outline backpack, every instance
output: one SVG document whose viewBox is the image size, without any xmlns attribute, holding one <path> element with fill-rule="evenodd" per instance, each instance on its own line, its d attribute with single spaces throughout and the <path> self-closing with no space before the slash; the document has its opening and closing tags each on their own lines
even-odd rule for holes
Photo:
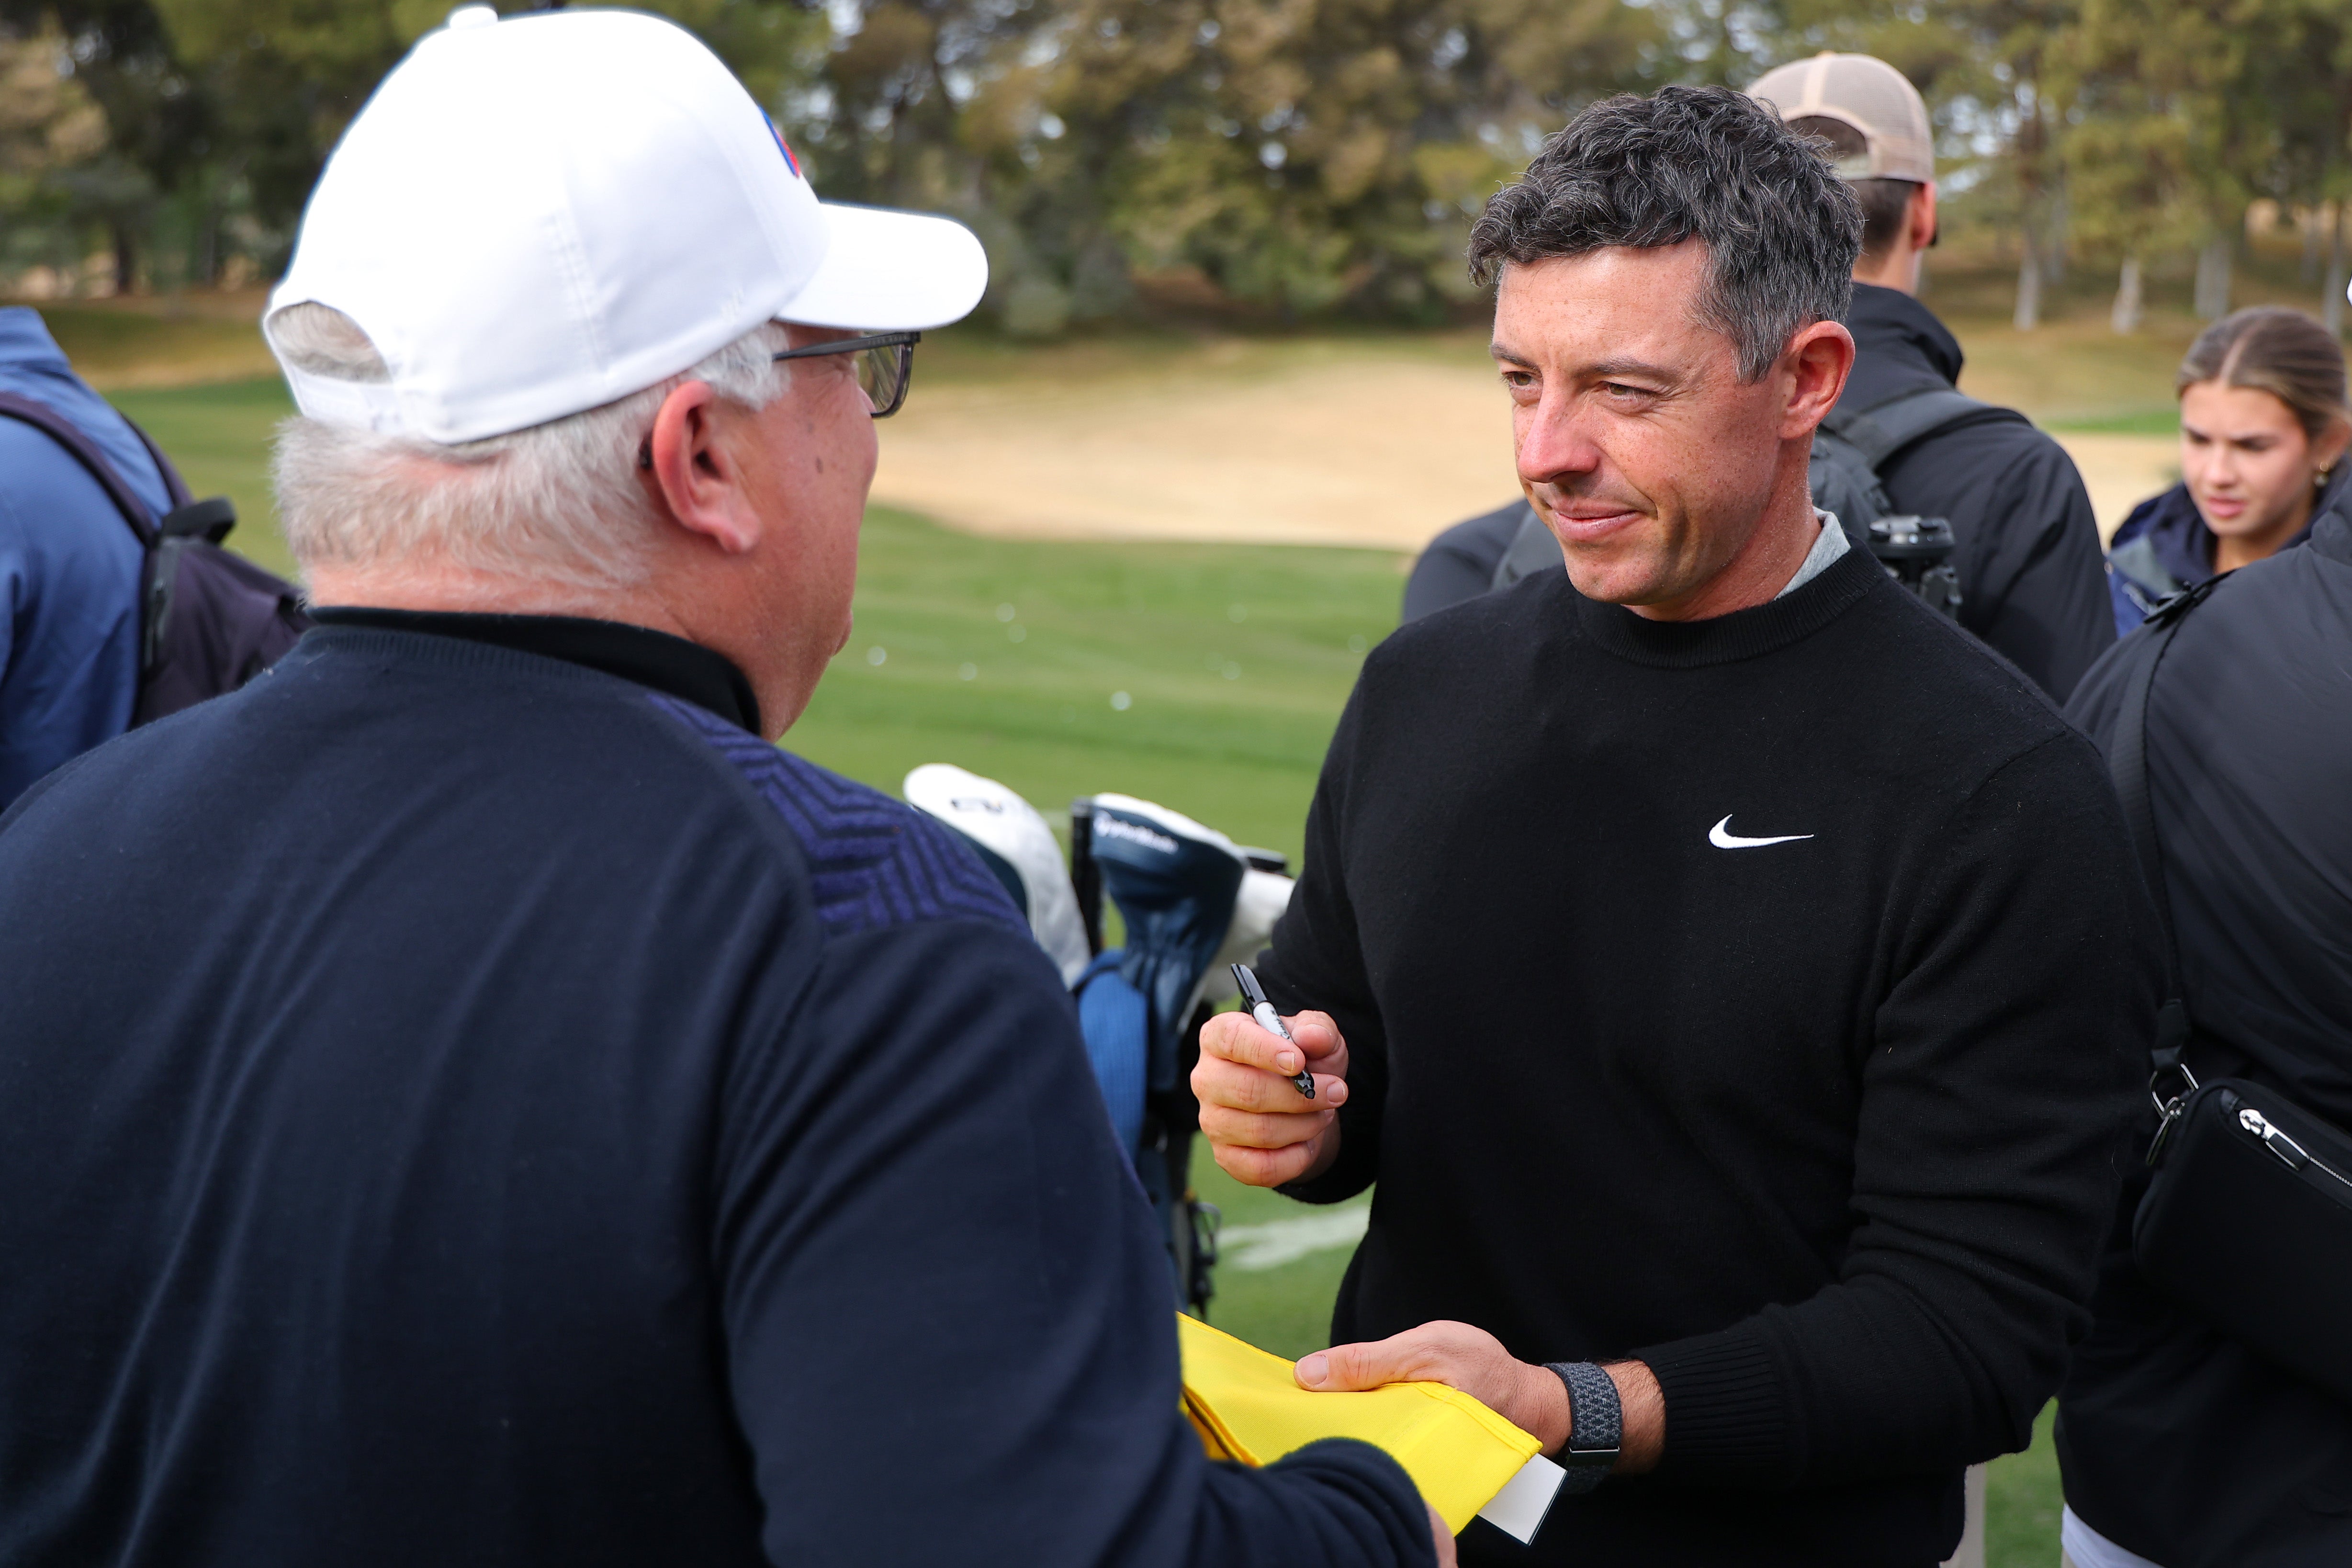
<svg viewBox="0 0 2352 1568">
<path fill-rule="evenodd" d="M 1893 457 L 1927 437 L 1967 425 L 2011 422 L 2030 424 L 2021 413 L 1976 401 L 1948 387 L 1936 386 L 1903 393 L 1866 409 L 1833 409 L 1816 430 L 1808 465 L 1812 504 L 1837 518 L 1853 543 L 1869 550 L 1895 578 L 1946 615 L 1956 615 L 1960 602 L 1957 574 L 1948 563 L 1955 545 L 1948 520 L 1895 514 L 1881 483 L 1879 469 Z M 1523 502 L 1523 521 L 1491 576 L 1491 588 L 1506 587 L 1536 571 L 1563 566 L 1559 546 L 1532 508 Z"/>
<path fill-rule="evenodd" d="M 125 418 L 154 462 L 174 509 L 158 521 L 97 445 L 81 430 L 44 403 L 0 392 L 0 415 L 39 428 L 76 458 L 110 499 L 141 544 L 139 671 L 131 725 L 136 727 L 239 688 L 283 656 L 310 625 L 294 585 L 219 547 L 236 521 L 233 505 L 225 496 L 194 500 L 173 465 L 139 426 Z"/>
</svg>

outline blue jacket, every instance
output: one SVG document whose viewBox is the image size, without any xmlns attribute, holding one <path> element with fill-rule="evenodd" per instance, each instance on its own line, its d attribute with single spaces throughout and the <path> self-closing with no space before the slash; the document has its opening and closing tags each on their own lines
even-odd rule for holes
<svg viewBox="0 0 2352 1568">
<path fill-rule="evenodd" d="M 1174 1303 L 1162 1241 L 1104 1116 L 1063 982 L 994 879 L 945 826 L 761 741 L 748 686 L 718 654 L 637 627 L 541 617 L 340 611 L 245 689 L 138 729 L 52 773 L 0 822 L 0 1563 L 613 1568 L 652 1563 L 955 1564 L 971 1568 L 1407 1568 L 1433 1559 L 1425 1511 L 1394 1460 L 1359 1444 L 1316 1444 L 1264 1470 L 1212 1464 L 1180 1411 Z"/>
<path fill-rule="evenodd" d="M 121 513 L 86 470 L 48 436 L 16 419 L 0 417 L 0 808 L 55 766 L 128 728 L 135 697 L 140 623 L 136 607 L 142 551 Z M 165 487 L 149 454 L 128 423 L 75 374 L 35 310 L 0 308 L 0 390 L 47 404 L 87 433 L 158 517 L 172 509 Z"/>
<path fill-rule="evenodd" d="M 2160 602 L 2214 575 L 2213 563 L 2216 537 L 2204 522 L 2184 484 L 2179 484 L 2137 505 L 2118 528 L 2108 545 L 2108 585 L 2118 637 L 2126 636 L 2140 625 Z M 2352 465 L 2340 465 L 2312 507 L 2315 521 L 2345 497 Z M 2281 549 L 2301 545 L 2312 535 L 2308 523 Z"/>
</svg>

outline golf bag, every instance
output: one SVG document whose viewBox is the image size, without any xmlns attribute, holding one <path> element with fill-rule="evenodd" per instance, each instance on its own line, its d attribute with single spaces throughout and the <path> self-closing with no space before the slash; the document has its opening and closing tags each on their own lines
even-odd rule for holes
<svg viewBox="0 0 2352 1568">
<path fill-rule="evenodd" d="M 1073 855 L 1082 917 L 1098 946 L 1102 898 L 1107 894 L 1125 924 L 1125 946 L 1098 955 L 1079 992 L 1080 1015 L 1090 1054 L 1115 1070 L 1102 1079 L 1116 1126 L 1134 1115 L 1135 1137 L 1129 1146 L 1146 1193 L 1163 1226 L 1180 1300 L 1203 1313 L 1213 1294 L 1218 1212 L 1192 1191 L 1189 1172 L 1200 1110 L 1188 1083 L 1212 1001 L 1228 994 L 1227 964 L 1256 956 L 1286 903 L 1291 885 L 1280 855 L 1236 847 L 1227 837 L 1169 809 L 1125 795 L 1106 794 L 1073 802 Z"/>
<path fill-rule="evenodd" d="M 1073 802 L 1069 871 L 1043 817 L 1005 786 L 946 764 L 929 764 L 908 775 L 908 802 L 961 832 L 1003 884 L 1075 993 L 1085 1047 L 1116 1137 L 1133 1165 L 1166 1242 L 1178 1303 L 1203 1312 L 1213 1294 L 1218 1212 L 1192 1191 L 1188 1175 L 1199 1110 L 1188 1085 L 1201 1032 L 1229 962 L 1255 957 L 1286 904 L 1291 885 L 1278 853 L 1238 847 L 1223 834 L 1151 803 L 1113 794 Z M 1121 948 L 1103 950 L 1103 900 L 1107 892 L 1127 930 Z"/>
</svg>

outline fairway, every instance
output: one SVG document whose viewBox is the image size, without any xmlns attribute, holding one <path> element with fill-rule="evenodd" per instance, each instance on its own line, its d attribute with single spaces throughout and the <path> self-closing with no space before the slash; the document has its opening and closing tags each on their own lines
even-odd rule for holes
<svg viewBox="0 0 2352 1568">
<path fill-rule="evenodd" d="M 1296 859 L 1321 754 L 1366 650 L 1393 627 L 1407 556 L 1390 551 L 1222 543 L 990 539 L 944 529 L 899 509 L 871 509 L 863 539 L 855 633 L 786 745 L 895 795 L 906 771 L 924 762 L 949 761 L 1006 782 L 1062 824 L 1072 795 L 1113 790 L 1153 799 Z M 1293 1358 L 1327 1342 L 1330 1305 L 1352 1247 L 1350 1221 L 1225 1179 L 1202 1150 L 1194 1163 L 1197 1186 L 1241 1232 L 1232 1263 L 1220 1269 L 1211 1320 L 1250 1342 Z M 245 521 L 232 542 L 266 565 L 289 568 L 268 507 L 265 455 L 268 430 L 289 411 L 282 386 L 274 380 L 115 393 L 116 401 L 176 457 L 198 493 L 230 493 Z M 2046 1412 L 2032 1451 L 1995 1462 L 1990 1482 L 1989 1563 L 1996 1568 L 2045 1568 L 2055 1560 L 2058 1489 Z"/>
</svg>

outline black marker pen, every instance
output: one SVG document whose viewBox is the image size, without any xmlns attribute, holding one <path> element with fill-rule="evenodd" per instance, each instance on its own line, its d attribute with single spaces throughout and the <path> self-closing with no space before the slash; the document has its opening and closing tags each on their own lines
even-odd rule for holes
<svg viewBox="0 0 2352 1568">
<path fill-rule="evenodd" d="M 1252 1016 L 1263 1027 L 1286 1040 L 1292 1040 L 1293 1037 L 1266 996 L 1250 967 L 1237 963 L 1231 965 L 1231 971 Z M 1291 1079 L 1300 1093 L 1310 1100 L 1316 1097 L 1313 1076 L 1304 1068 L 1302 1052 L 1302 1069 Z"/>
</svg>

